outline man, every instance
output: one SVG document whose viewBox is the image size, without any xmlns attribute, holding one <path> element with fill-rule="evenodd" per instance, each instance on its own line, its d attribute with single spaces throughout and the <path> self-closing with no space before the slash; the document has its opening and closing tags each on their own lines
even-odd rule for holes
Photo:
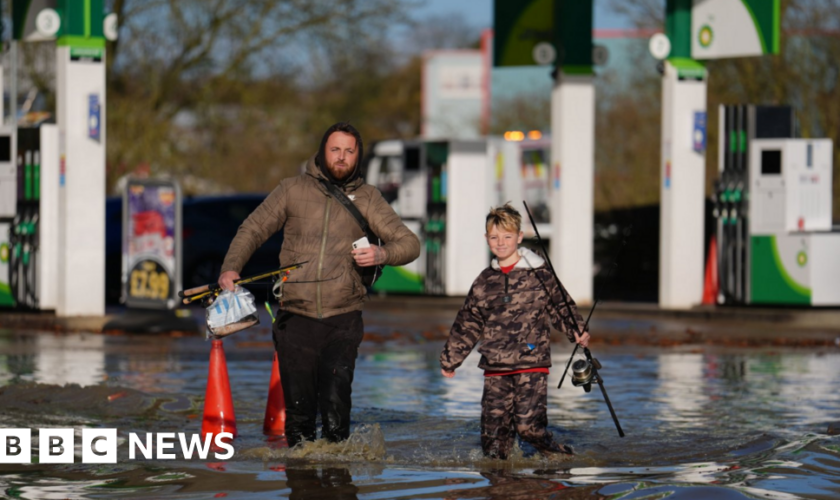
<svg viewBox="0 0 840 500">
<path fill-rule="evenodd" d="M 384 264 L 396 266 L 409 263 L 419 257 L 420 241 L 405 225 L 375 187 L 365 184 L 360 169 L 364 145 L 359 132 L 348 123 L 337 123 L 325 131 L 317 155 L 308 161 L 305 173 L 282 181 L 265 200 L 241 225 L 225 257 L 218 283 L 225 289 L 232 290 L 241 270 L 255 250 L 277 231 L 285 230 L 279 261 L 284 265 L 307 261 L 283 286 L 280 309 L 273 331 L 286 407 L 286 436 L 290 447 L 316 438 L 316 415 L 321 411 L 322 437 L 334 443 L 349 438 L 352 381 L 358 349 L 363 336 L 362 308 L 366 298 L 366 289 L 360 276 L 360 268 Z M 353 242 L 365 236 L 357 220 L 331 195 L 321 179 L 339 187 L 359 210 L 382 243 L 371 240 L 369 248 L 352 249 Z"/>
</svg>

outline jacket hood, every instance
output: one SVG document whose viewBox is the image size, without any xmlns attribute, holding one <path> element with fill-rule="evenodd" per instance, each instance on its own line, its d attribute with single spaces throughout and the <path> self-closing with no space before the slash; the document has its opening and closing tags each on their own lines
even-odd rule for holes
<svg viewBox="0 0 840 500">
<path fill-rule="evenodd" d="M 520 257 L 519 261 L 515 265 L 514 269 L 535 269 L 541 267 L 545 264 L 545 260 L 539 255 L 527 248 L 522 247 L 517 249 Z M 492 269 L 497 270 L 501 270 L 497 258 L 492 258 L 491 265 Z"/>
</svg>

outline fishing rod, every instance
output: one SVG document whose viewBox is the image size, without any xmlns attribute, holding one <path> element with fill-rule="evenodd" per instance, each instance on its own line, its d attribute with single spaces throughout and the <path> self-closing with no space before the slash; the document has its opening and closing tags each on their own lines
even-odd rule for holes
<svg viewBox="0 0 840 500">
<path fill-rule="evenodd" d="M 626 239 L 632 229 L 632 224 L 624 232 L 619 249 L 608 272 L 607 277 L 609 279 L 616 267 L 620 256 L 626 245 Z M 567 373 L 575 355 L 579 345 L 575 343 L 575 346 L 558 385 L 558 389 L 561 388 Z M 600 298 L 596 298 L 591 309 L 590 310 L 584 326 L 584 332 L 588 326 L 591 317 L 596 307 L 600 301 Z"/>
<path fill-rule="evenodd" d="M 594 379 L 598 384 L 602 393 L 620 437 L 624 437 L 625 435 L 621 427 L 616 414 L 605 389 L 602 378 L 598 371 L 601 367 L 600 363 L 597 359 L 592 357 L 589 349 L 584 347 L 584 354 L 587 361 L 581 360 L 576 361 L 573 367 L 573 384 L 577 386 L 583 386 L 585 392 L 590 392 L 591 388 L 591 380 Z"/>
<path fill-rule="evenodd" d="M 527 203 L 523 199 L 523 204 L 532 226 L 543 254 L 554 278 L 559 288 L 562 290 L 562 286 L 550 260 L 549 256 Z M 561 387 L 567 372 L 579 345 L 576 343 L 571 356 L 558 385 L 558 389 Z M 584 325 L 584 331 L 586 331 L 593 312 L 598 301 L 596 300 L 591 309 Z M 577 321 L 573 322 L 576 331 L 579 336 L 583 335 L 578 326 Z M 573 317 L 572 311 L 564 297 L 564 303 L 571 317 Z"/>
<path fill-rule="evenodd" d="M 184 304 L 188 304 L 194 301 L 213 295 L 218 295 L 222 290 L 221 286 L 217 283 L 213 283 L 190 289 L 177 292 L 179 296 Z M 272 271 L 249 277 L 239 279 L 234 281 L 234 285 L 246 284 L 281 274 L 288 273 L 293 270 L 298 269 L 309 261 L 305 261 L 280 268 Z"/>
<path fill-rule="evenodd" d="M 601 367 L 600 362 L 592 356 L 588 348 L 584 348 L 585 360 L 579 360 L 574 363 L 572 381 L 574 386 L 582 386 L 587 394 L 591 389 L 591 383 L 593 379 L 598 383 L 620 437 L 625 436 L 604 386 L 603 380 L 598 371 Z M 523 201 L 524 206 L 542 251 L 550 270 L 559 289 L 563 290 L 562 285 L 554 269 L 527 203 Z M 582 334 L 566 297 L 563 298 L 566 308 L 569 313 L 578 336 Z M 584 325 L 584 331 L 586 331 L 590 319 L 599 301 L 595 300 Z M 566 368 L 567 371 L 579 345 L 577 342 Z M 565 371 L 558 387 L 562 386 Z M 619 254 L 625 243 L 623 238 Z M 549 295 L 549 300 L 553 301 Z M 553 304 L 558 308 L 557 304 Z"/>
</svg>

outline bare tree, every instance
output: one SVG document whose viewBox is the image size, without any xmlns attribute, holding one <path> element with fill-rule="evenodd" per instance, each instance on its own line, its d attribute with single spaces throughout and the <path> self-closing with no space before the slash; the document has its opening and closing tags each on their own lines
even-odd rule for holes
<svg viewBox="0 0 840 500">
<path fill-rule="evenodd" d="M 507 131 L 514 130 L 526 131 L 537 130 L 541 131 L 549 129 L 551 124 L 551 93 L 531 92 L 526 92 L 518 95 L 500 100 L 494 103 L 490 130 L 492 134 L 500 135 Z"/>
<path fill-rule="evenodd" d="M 664 24 L 666 8 L 666 0 L 607 0 L 607 5 L 612 11 L 629 19 L 633 25 L 639 28 L 662 28 Z"/>
<path fill-rule="evenodd" d="M 300 151 L 278 157 L 263 155 L 278 143 L 288 152 L 298 140 L 305 111 L 294 87 L 299 81 L 305 82 L 312 69 L 310 57 L 320 51 L 334 60 L 335 53 L 353 59 L 353 48 L 382 41 L 390 24 L 404 22 L 403 0 L 113 0 L 112 9 L 120 18 L 120 39 L 108 45 L 109 68 L 108 159 L 111 181 L 140 162 L 181 175 L 205 175 L 246 161 L 255 177 L 277 170 L 276 162 L 283 162 L 282 172 L 292 172 L 304 155 Z M 239 175 L 234 185 L 241 189 L 265 187 L 257 180 L 247 181 Z M 256 137 L 264 137 L 269 143 L 253 143 Z M 248 152 L 241 149 L 246 143 L 253 146 Z"/>
</svg>

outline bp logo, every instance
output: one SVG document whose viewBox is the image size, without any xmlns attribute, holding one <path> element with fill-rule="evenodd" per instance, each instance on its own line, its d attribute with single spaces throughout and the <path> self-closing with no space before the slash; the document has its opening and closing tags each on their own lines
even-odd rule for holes
<svg viewBox="0 0 840 500">
<path fill-rule="evenodd" d="M 4 243 L 0 245 L 0 263 L 8 263 L 10 254 L 10 249 L 8 245 L 9 244 Z"/>
<path fill-rule="evenodd" d="M 703 25 L 700 30 L 698 34 L 698 38 L 699 42 L 702 47 L 706 48 L 710 46 L 713 40 L 713 33 L 712 28 L 708 25 Z"/>
<path fill-rule="evenodd" d="M 797 255 L 796 260 L 797 258 L 797 263 L 800 267 L 804 267 L 807 263 L 808 259 L 807 255 L 805 251 L 800 251 Z"/>
</svg>

